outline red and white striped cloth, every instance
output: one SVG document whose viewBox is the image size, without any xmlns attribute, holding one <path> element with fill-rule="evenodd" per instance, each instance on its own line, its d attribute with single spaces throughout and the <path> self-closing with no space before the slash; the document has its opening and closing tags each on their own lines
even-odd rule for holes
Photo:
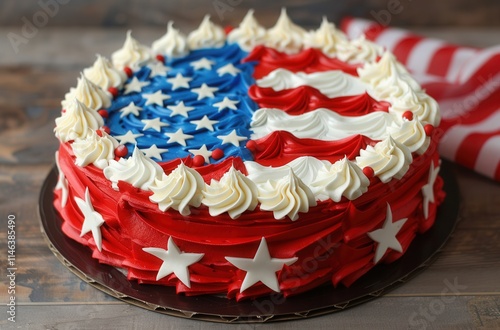
<svg viewBox="0 0 500 330">
<path fill-rule="evenodd" d="M 483 49 L 454 45 L 435 39 L 418 36 L 406 30 L 382 26 L 372 21 L 354 18 L 345 18 L 340 27 L 351 39 L 364 33 L 367 38 L 393 52 L 400 62 L 404 64 L 430 95 L 436 99 L 440 105 L 442 117 L 441 127 L 442 137 L 440 148 L 440 153 L 443 157 L 456 162 L 496 180 L 500 182 L 500 46 Z"/>
</svg>

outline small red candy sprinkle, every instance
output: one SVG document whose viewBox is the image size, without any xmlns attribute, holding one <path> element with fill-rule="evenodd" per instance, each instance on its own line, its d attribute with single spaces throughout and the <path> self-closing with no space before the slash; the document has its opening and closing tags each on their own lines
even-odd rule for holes
<svg viewBox="0 0 500 330">
<path fill-rule="evenodd" d="M 227 35 L 235 28 L 229 25 L 227 26 L 225 26 L 224 29 L 225 34 Z"/>
<path fill-rule="evenodd" d="M 195 157 L 194 155 L 193 161 L 193 165 L 197 167 L 202 166 L 204 165 L 205 161 L 204 157 L 200 155 L 196 155 Z"/>
<path fill-rule="evenodd" d="M 108 126 L 104 126 L 103 125 L 102 130 L 108 134 L 110 134 L 110 128 Z"/>
<path fill-rule="evenodd" d="M 163 64 L 165 59 L 163 55 L 158 54 L 157 56 L 156 54 L 156 59 L 161 62 L 162 62 Z"/>
<path fill-rule="evenodd" d="M 99 128 L 96 132 L 97 135 L 101 137 L 103 136 L 103 131 L 100 129 Z"/>
<path fill-rule="evenodd" d="M 124 157 L 128 154 L 128 150 L 125 145 L 119 145 L 115 150 L 114 152 L 115 156 L 120 157 Z"/>
<path fill-rule="evenodd" d="M 222 149 L 218 148 L 212 151 L 212 157 L 214 160 L 218 160 L 223 158 L 224 156 L 224 151 Z"/>
<path fill-rule="evenodd" d="M 107 118 L 108 118 L 109 114 L 107 110 L 103 109 L 99 109 L 101 110 L 98 110 L 98 113 L 102 116 L 100 117 Z"/>
<path fill-rule="evenodd" d="M 424 130 L 427 136 L 431 136 L 434 130 L 434 126 L 430 124 L 426 124 L 424 127 Z"/>
<path fill-rule="evenodd" d="M 133 72 L 131 68 L 127 66 L 127 68 L 126 66 L 123 70 L 129 78 L 130 77 L 133 75 Z"/>
<path fill-rule="evenodd" d="M 110 87 L 109 86 L 108 91 L 113 97 L 114 98 L 116 98 L 118 96 L 119 90 L 115 87 Z"/>
<path fill-rule="evenodd" d="M 246 144 L 247 150 L 248 148 L 251 152 L 255 152 L 257 149 L 257 143 L 253 140 L 249 140 Z"/>
<path fill-rule="evenodd" d="M 413 112 L 412 112 L 408 110 L 409 111 L 405 111 L 402 116 L 404 118 L 408 120 L 409 121 L 413 120 Z"/>
<path fill-rule="evenodd" d="M 66 109 L 62 109 L 61 112 L 62 114 L 66 113 Z"/>
<path fill-rule="evenodd" d="M 371 167 L 368 166 L 363 168 L 363 173 L 370 179 L 374 177 L 374 171 L 372 167 Z"/>
</svg>

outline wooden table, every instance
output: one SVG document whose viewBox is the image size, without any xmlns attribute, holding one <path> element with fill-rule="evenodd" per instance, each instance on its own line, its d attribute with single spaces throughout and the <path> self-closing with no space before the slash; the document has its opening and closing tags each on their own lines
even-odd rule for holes
<svg viewBox="0 0 500 330">
<path fill-rule="evenodd" d="M 338 313 L 299 321 L 257 325 L 224 325 L 171 317 L 144 310 L 114 299 L 88 285 L 67 270 L 49 250 L 40 233 L 37 204 L 41 184 L 54 163 L 54 153 L 58 144 L 53 135 L 54 120 L 59 112 L 60 101 L 70 86 L 75 86 L 79 70 L 93 63 L 95 51 L 108 56 L 123 43 L 125 35 L 123 30 L 84 29 L 64 30 L 45 28 L 14 53 L 6 38 L 0 40 L 0 212 L 2 259 L 0 290 L 1 307 L 0 328 L 45 329 L 165 329 L 274 328 L 278 329 L 327 328 L 374 328 L 393 329 L 414 328 L 467 329 L 481 327 L 500 327 L 500 184 L 458 166 L 452 166 L 462 193 L 461 220 L 453 236 L 436 261 L 429 268 L 407 283 L 386 295 L 357 307 Z M 9 214 L 16 216 L 16 324 L 8 322 L 5 304 L 9 298 L 6 271 L 7 258 L 5 241 Z M 448 30 L 418 31 L 452 41 L 484 46 L 499 44 L 499 30 Z M 162 34 L 164 29 L 141 29 L 133 32 L 138 39 L 147 44 Z M 10 29 L 2 28 L 0 34 L 5 37 Z M 449 290 L 450 283 L 455 283 L 456 292 Z"/>
</svg>

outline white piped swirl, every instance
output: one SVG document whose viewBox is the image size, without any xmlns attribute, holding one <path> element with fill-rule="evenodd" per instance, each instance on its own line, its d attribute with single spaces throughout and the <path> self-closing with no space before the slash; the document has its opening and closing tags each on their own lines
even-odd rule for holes
<svg viewBox="0 0 500 330">
<path fill-rule="evenodd" d="M 65 99 L 61 103 L 64 109 L 75 99 L 77 99 L 84 104 L 89 108 L 95 111 L 104 108 L 108 108 L 111 104 L 111 99 L 109 95 L 105 92 L 97 85 L 91 81 L 82 73 L 78 80 L 76 88 L 71 88 L 69 92 L 65 95 Z"/>
<path fill-rule="evenodd" d="M 279 17 L 274 27 L 273 27 L 267 31 L 266 41 L 265 45 L 276 49 L 279 51 L 290 54 L 299 52 L 303 46 L 303 41 L 307 33 L 304 29 L 293 23 L 288 16 L 285 9 L 283 8 Z"/>
<path fill-rule="evenodd" d="M 204 197 L 202 203 L 208 207 L 211 216 L 217 216 L 223 213 L 227 212 L 232 219 L 236 219 L 244 212 L 248 210 L 253 211 L 258 203 L 257 197 L 258 193 L 256 185 L 247 177 L 232 166 L 229 171 L 225 173 L 219 181 L 213 180 L 210 184 L 206 186 L 203 192 Z"/>
<path fill-rule="evenodd" d="M 417 118 L 410 121 L 404 120 L 401 125 L 394 123 L 387 128 L 388 132 L 394 140 L 406 146 L 411 152 L 415 152 L 419 154 L 423 154 L 427 149 L 430 143 L 430 138 L 427 136 L 423 126 Z"/>
<path fill-rule="evenodd" d="M 229 43 L 236 43 L 244 50 L 249 52 L 258 45 L 263 45 L 266 41 L 266 30 L 258 23 L 253 14 L 254 10 L 249 10 L 248 12 L 238 27 L 234 29 L 229 33 L 227 38 Z"/>
<path fill-rule="evenodd" d="M 334 57 L 337 56 L 338 46 L 349 42 L 345 34 L 340 31 L 341 30 L 336 29 L 334 24 L 329 22 L 324 16 L 322 22 L 318 30 L 309 32 L 304 40 L 304 46 L 307 47 L 320 49 L 324 54 L 330 57 Z"/>
<path fill-rule="evenodd" d="M 177 168 L 168 175 L 163 174 L 161 179 L 155 179 L 155 183 L 149 187 L 152 192 L 153 190 L 153 195 L 149 198 L 152 202 L 156 203 L 161 211 L 165 211 L 171 208 L 180 212 L 180 214 L 185 216 L 191 214 L 190 207 L 199 207 L 203 196 L 202 191 L 205 185 L 203 179 L 199 173 L 181 163 Z"/>
<path fill-rule="evenodd" d="M 97 55 L 97 59 L 91 67 L 84 69 L 83 73 L 86 78 L 101 88 L 102 90 L 107 91 L 111 87 L 117 88 L 121 88 L 122 84 L 126 79 L 125 73 L 114 68 L 109 60 L 101 55 Z"/>
<path fill-rule="evenodd" d="M 193 50 L 205 48 L 212 48 L 210 47 L 219 48 L 224 45 L 226 39 L 224 30 L 220 26 L 216 25 L 210 20 L 210 16 L 206 15 L 203 20 L 198 29 L 192 32 L 188 35 L 187 40 L 189 48 Z"/>
<path fill-rule="evenodd" d="M 173 22 L 169 20 L 167 32 L 164 36 L 152 43 L 152 50 L 154 54 L 164 54 L 170 57 L 174 58 L 181 57 L 189 53 L 189 47 L 187 41 L 186 36 L 173 27 Z"/>
<path fill-rule="evenodd" d="M 118 161 L 110 160 L 108 167 L 104 168 L 104 174 L 106 178 L 112 182 L 112 187 L 116 190 L 118 190 L 118 182 L 123 181 L 129 183 L 133 186 L 145 190 L 149 190 L 149 188 L 155 181 L 155 179 L 160 179 L 164 170 L 154 161 L 144 155 L 136 146 L 131 157 L 125 159 L 121 157 Z"/>
<path fill-rule="evenodd" d="M 91 131 L 84 139 L 77 138 L 71 145 L 73 152 L 76 158 L 75 163 L 77 166 L 84 167 L 90 164 L 94 165 L 98 168 L 103 169 L 109 165 L 109 161 L 115 158 L 114 151 L 118 144 L 117 140 L 103 131 L 100 137 L 95 131 Z"/>
<path fill-rule="evenodd" d="M 77 99 L 72 100 L 74 101 L 68 103 L 62 116 L 56 118 L 56 128 L 54 129 L 55 135 L 62 143 L 80 138 L 84 139 L 92 130 L 96 130 L 103 126 L 104 122 L 101 116 L 95 111 L 89 108 Z"/>
<path fill-rule="evenodd" d="M 365 35 L 363 35 L 355 39 L 348 41 L 340 42 L 337 47 L 337 52 L 336 56 L 341 60 L 350 63 L 372 63 L 376 61 L 378 57 L 382 55 L 384 51 L 383 47 L 365 39 Z"/>
<path fill-rule="evenodd" d="M 113 64 L 117 69 L 121 70 L 126 67 L 130 67 L 131 69 L 135 71 L 139 69 L 150 61 L 151 59 L 150 49 L 146 46 L 141 44 L 136 40 L 132 36 L 130 29 L 127 33 L 127 36 L 123 46 L 120 50 L 116 51 L 112 54 L 112 60 Z"/>
</svg>

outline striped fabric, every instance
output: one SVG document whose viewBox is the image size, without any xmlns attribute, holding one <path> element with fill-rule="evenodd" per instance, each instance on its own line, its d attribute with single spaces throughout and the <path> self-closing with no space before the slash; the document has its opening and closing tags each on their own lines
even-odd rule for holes
<svg viewBox="0 0 500 330">
<path fill-rule="evenodd" d="M 393 52 L 400 62 L 406 65 L 427 92 L 439 102 L 442 116 L 441 129 L 442 137 L 440 152 L 443 157 L 461 164 L 500 182 L 500 46 L 483 49 L 454 45 L 439 40 L 418 36 L 405 30 L 382 26 L 372 21 L 354 18 L 345 18 L 340 26 L 350 39 L 357 37 L 364 33 L 367 38 Z"/>
</svg>

